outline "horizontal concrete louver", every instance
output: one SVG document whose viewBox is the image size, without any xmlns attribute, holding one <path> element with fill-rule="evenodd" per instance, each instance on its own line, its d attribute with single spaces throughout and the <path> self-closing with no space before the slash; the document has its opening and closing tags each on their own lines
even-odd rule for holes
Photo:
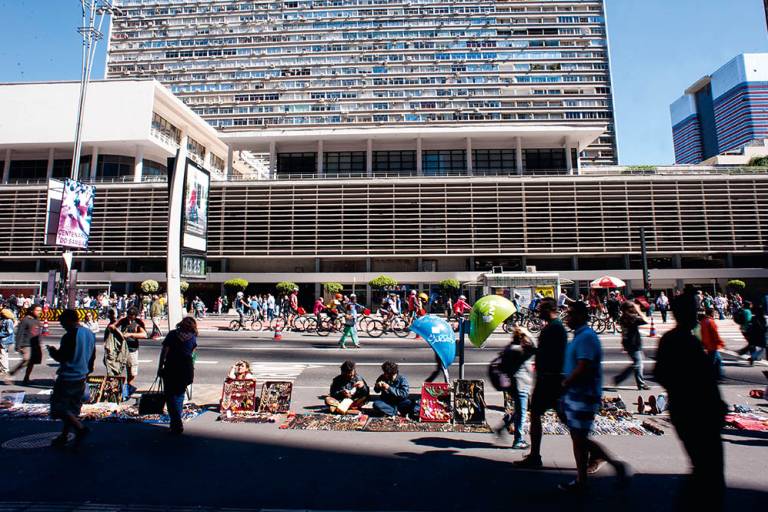
<svg viewBox="0 0 768 512">
<path fill-rule="evenodd" d="M 603 177 L 516 179 L 426 179 L 284 182 L 214 183 L 211 194 L 209 224 L 209 258 L 320 257 L 428 257 L 482 255 L 578 256 L 639 253 L 639 228 L 645 225 L 650 254 L 754 253 L 768 251 L 768 176 L 714 176 Z M 167 187 L 163 184 L 99 185 L 88 256 L 108 258 L 163 258 L 167 239 Z M 38 258 L 51 251 L 43 246 L 46 189 L 34 186 L 0 186 L 0 227 L 0 258 Z"/>
</svg>

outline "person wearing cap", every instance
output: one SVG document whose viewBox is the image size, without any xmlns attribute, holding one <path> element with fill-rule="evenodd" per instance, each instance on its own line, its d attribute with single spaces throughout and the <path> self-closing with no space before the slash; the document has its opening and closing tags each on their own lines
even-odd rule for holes
<svg viewBox="0 0 768 512">
<path fill-rule="evenodd" d="M 501 366 L 504 372 L 508 376 L 510 385 L 506 392 L 511 396 L 514 406 L 514 413 L 505 413 L 502 426 L 497 430 L 498 435 L 509 430 L 510 425 L 514 425 L 514 437 L 512 449 L 527 449 L 530 445 L 523 439 L 529 393 L 532 383 L 533 367 L 531 359 L 535 352 L 535 345 L 529 330 L 516 326 L 513 331 L 511 341 L 501 354 Z"/>
<path fill-rule="evenodd" d="M 238 314 L 240 326 L 243 328 L 245 327 L 244 322 L 244 311 L 250 306 L 246 303 L 243 291 L 239 291 L 236 295 L 234 302 L 234 307 L 237 314 Z"/>
<path fill-rule="evenodd" d="M 354 414 L 359 413 L 360 408 L 367 402 L 370 394 L 370 389 L 364 379 L 357 374 L 355 362 L 347 360 L 340 366 L 340 374 L 334 378 L 331 384 L 329 394 L 324 398 L 325 404 L 329 407 L 331 414 Z"/>
<path fill-rule="evenodd" d="M 468 304 L 466 296 L 460 295 L 456 302 L 454 303 L 453 307 L 453 311 L 456 318 L 461 318 L 464 314 L 464 313 L 468 312 L 473 308 Z"/>
</svg>

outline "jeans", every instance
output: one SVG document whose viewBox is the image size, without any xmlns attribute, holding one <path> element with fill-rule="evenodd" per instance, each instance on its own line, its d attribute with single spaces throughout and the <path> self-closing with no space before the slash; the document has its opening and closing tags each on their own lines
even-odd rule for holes
<svg viewBox="0 0 768 512">
<path fill-rule="evenodd" d="M 667 321 L 667 309 L 665 308 L 660 308 L 659 311 L 661 315 L 662 321 L 664 323 L 668 322 Z"/>
<path fill-rule="evenodd" d="M 724 312 L 722 307 L 718 307 L 717 310 L 719 316 L 719 320 L 724 320 L 725 318 Z"/>
<path fill-rule="evenodd" d="M 505 414 L 503 421 L 507 428 L 510 424 L 514 424 L 514 441 L 522 440 L 524 433 L 524 426 L 526 417 L 527 407 L 529 397 L 528 392 L 518 389 L 512 389 L 509 392 L 512 397 L 514 405 L 514 410 L 512 414 Z"/>
<path fill-rule="evenodd" d="M 419 414 L 420 408 L 418 403 L 414 403 L 411 399 L 405 399 L 396 405 L 392 405 L 380 399 L 374 401 L 372 405 L 374 410 L 378 412 L 380 415 L 392 417 L 398 414 L 405 416 L 411 414 L 415 416 Z"/>
<path fill-rule="evenodd" d="M 183 426 L 181 416 L 183 407 L 185 392 L 183 392 L 176 394 L 169 392 L 165 392 L 165 399 L 169 417 L 170 419 L 170 429 L 173 431 L 183 431 Z"/>
<path fill-rule="evenodd" d="M 346 340 L 349 336 L 351 338 L 355 346 L 359 346 L 359 342 L 356 329 L 356 326 L 345 326 L 343 333 L 339 342 L 340 345 L 343 349 L 346 345 Z"/>
<path fill-rule="evenodd" d="M 715 350 L 714 352 L 708 353 L 716 379 L 720 380 L 723 379 L 724 375 L 722 367 L 722 357 L 719 351 Z"/>
<path fill-rule="evenodd" d="M 620 384 L 623 381 L 631 374 L 634 373 L 634 375 L 638 389 L 645 385 L 643 373 L 643 354 L 642 349 L 634 352 L 628 353 L 629 356 L 632 361 L 632 364 L 625 368 L 620 374 L 615 377 L 614 381 L 616 385 Z"/>
</svg>

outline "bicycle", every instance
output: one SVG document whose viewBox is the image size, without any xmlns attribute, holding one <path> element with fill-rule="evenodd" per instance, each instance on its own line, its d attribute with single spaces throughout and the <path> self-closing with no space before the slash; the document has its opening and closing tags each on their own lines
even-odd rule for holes
<svg viewBox="0 0 768 512">
<path fill-rule="evenodd" d="M 405 319 L 400 316 L 396 316 L 389 319 L 373 319 L 367 324 L 366 331 L 367 334 L 372 337 L 380 337 L 384 334 L 390 332 L 394 333 L 398 337 L 403 338 L 408 336 L 409 332 Z"/>
<path fill-rule="evenodd" d="M 344 329 L 344 321 L 343 317 L 339 316 L 340 317 L 333 318 L 327 317 L 322 319 L 322 320 L 316 328 L 316 332 L 319 336 L 326 337 L 330 335 L 332 331 L 333 332 L 341 333 Z"/>
</svg>

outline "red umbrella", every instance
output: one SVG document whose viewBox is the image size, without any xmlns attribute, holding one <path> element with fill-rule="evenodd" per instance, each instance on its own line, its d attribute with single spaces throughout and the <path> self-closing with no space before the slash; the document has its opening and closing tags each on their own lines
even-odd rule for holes
<svg viewBox="0 0 768 512">
<path fill-rule="evenodd" d="M 607 289 L 622 288 L 626 286 L 626 283 L 620 279 L 610 276 L 603 276 L 599 278 L 594 280 L 590 284 L 590 288 L 597 289 Z"/>
</svg>

